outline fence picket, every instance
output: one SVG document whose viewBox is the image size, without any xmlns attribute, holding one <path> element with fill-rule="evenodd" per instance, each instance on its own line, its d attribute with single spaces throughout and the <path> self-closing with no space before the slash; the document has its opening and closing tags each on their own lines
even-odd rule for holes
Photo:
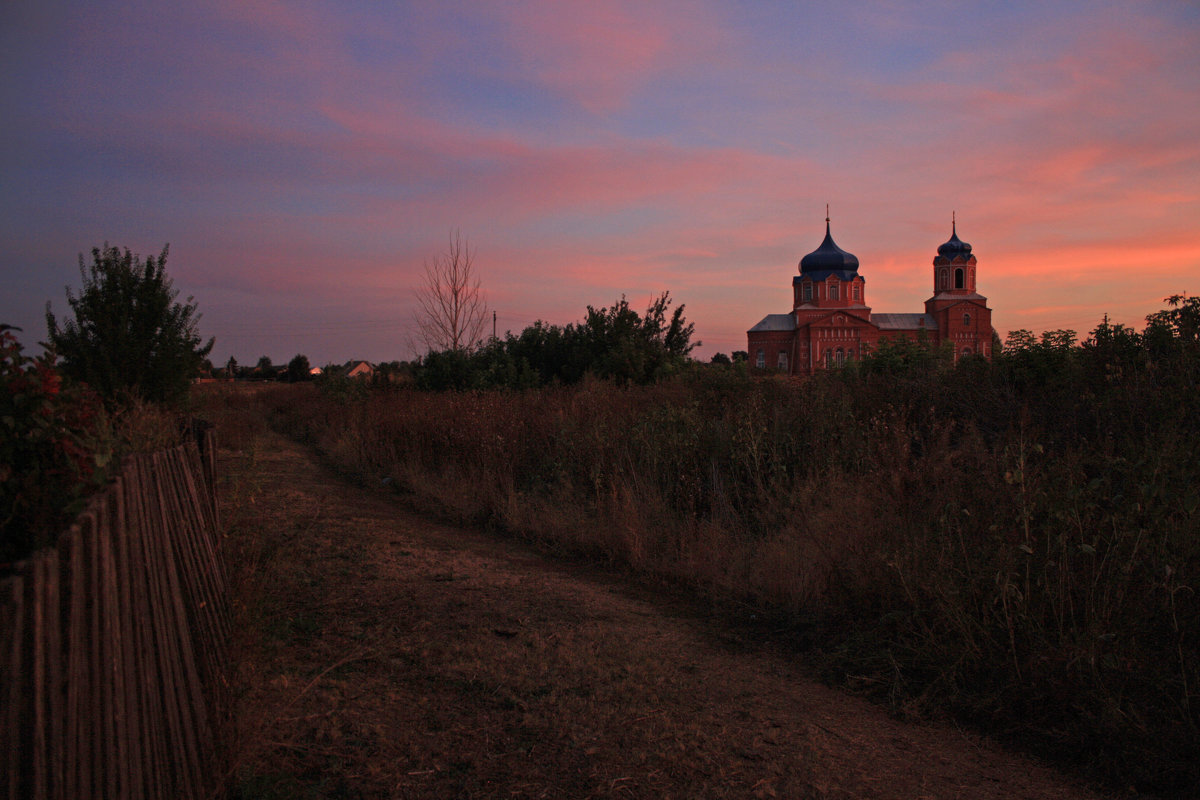
<svg viewBox="0 0 1200 800">
<path fill-rule="evenodd" d="M 30 692 L 26 692 L 23 644 L 26 620 L 25 593 L 25 578 L 19 573 L 0 581 L 0 664 L 4 703 L 0 711 L 0 756 L 4 762 L 5 788 L 8 798 L 20 797 L 22 773 L 20 769 L 22 750 L 22 719 L 25 702 Z"/>
<path fill-rule="evenodd" d="M 194 442 L 169 450 L 128 459 L 117 479 L 90 503 L 58 541 L 57 549 L 46 549 L 13 566 L 0 581 L 0 793 L 6 798 L 208 798 L 221 796 L 219 735 L 224 729 L 228 685 L 225 658 L 229 632 L 227 578 L 217 527 L 215 436 L 211 428 L 196 425 Z"/>
</svg>

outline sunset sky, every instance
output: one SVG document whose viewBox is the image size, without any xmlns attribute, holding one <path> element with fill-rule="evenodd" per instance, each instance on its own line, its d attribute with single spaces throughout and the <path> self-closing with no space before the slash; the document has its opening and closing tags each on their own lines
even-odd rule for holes
<svg viewBox="0 0 1200 800">
<path fill-rule="evenodd" d="M 1193 2 L 513 2 L 87 2 L 10 0 L 0 5 L 0 206 L 0 322 L 22 326 L 27 349 L 45 338 L 44 303 L 66 315 L 65 286 L 79 287 L 78 255 L 106 242 L 150 255 L 170 243 L 168 270 L 182 296 L 195 296 L 216 363 L 307 355 L 317 365 L 357 358 L 375 361 L 412 358 L 414 292 L 425 260 L 439 255 L 456 229 L 468 238 L 500 331 L 519 331 L 539 318 L 562 325 L 626 295 L 637 308 L 668 289 L 695 323 L 699 357 L 746 348 L 745 331 L 767 314 L 787 312 L 798 259 L 821 244 L 827 202 L 836 243 L 858 256 L 870 306 L 877 312 L 919 312 L 932 289 L 931 261 L 957 214 L 959 236 L 973 245 L 997 330 L 1074 328 L 1085 336 L 1104 316 L 1136 327 L 1172 293 L 1200 293 L 1200 6 Z"/>
</svg>

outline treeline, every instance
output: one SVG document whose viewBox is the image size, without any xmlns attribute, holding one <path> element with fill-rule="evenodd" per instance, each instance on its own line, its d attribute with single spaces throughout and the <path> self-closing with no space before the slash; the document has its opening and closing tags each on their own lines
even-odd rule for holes
<svg viewBox="0 0 1200 800">
<path fill-rule="evenodd" d="M 589 305 L 582 321 L 561 326 L 539 320 L 519 333 L 478 342 L 472 347 L 432 351 L 412 361 L 390 361 L 371 365 L 369 370 L 355 374 L 356 361 L 312 370 L 306 355 L 298 354 L 284 368 L 263 355 L 254 366 L 242 366 L 232 357 L 222 369 L 207 365 L 204 375 L 226 380 L 300 382 L 312 379 L 337 396 L 360 396 L 370 389 L 390 389 L 413 386 L 427 390 L 526 389 L 550 385 L 573 385 L 588 375 L 620 384 L 646 384 L 674 375 L 689 365 L 689 353 L 700 343 L 691 341 L 695 325 L 685 320 L 683 304 L 673 309 L 669 293 L 662 293 L 640 315 L 624 297 L 609 307 L 595 308 Z"/>
<path fill-rule="evenodd" d="M 643 315 L 634 310 L 624 297 L 610 307 L 597 309 L 589 305 L 583 321 L 560 326 L 539 321 L 517 334 L 494 339 L 473 350 L 455 349 L 429 353 L 409 369 L 417 387 L 430 390 L 489 389 L 493 388 L 524 389 L 553 384 L 572 385 L 589 375 L 621 385 L 650 383 L 668 377 L 684 367 L 695 344 L 690 341 L 695 327 L 683 317 L 683 304 L 671 311 L 670 294 L 665 292 L 650 303 Z"/>
<path fill-rule="evenodd" d="M 216 367 L 210 362 L 205 362 L 200 372 L 200 377 L 225 380 L 258 381 L 282 381 L 292 383 L 310 380 L 314 377 L 309 360 L 305 354 L 297 354 L 285 365 L 274 364 L 269 356 L 263 355 L 253 366 L 239 364 L 236 358 L 231 356 L 222 367 Z"/>
</svg>

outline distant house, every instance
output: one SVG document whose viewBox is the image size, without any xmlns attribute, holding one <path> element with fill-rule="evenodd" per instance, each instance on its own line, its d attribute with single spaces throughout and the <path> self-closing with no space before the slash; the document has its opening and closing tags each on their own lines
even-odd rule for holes
<svg viewBox="0 0 1200 800">
<path fill-rule="evenodd" d="M 309 375 L 313 377 L 320 376 L 323 372 L 322 368 L 318 367 L 312 367 L 309 371 Z"/>
<path fill-rule="evenodd" d="M 363 361 L 352 361 L 347 364 L 346 378 L 357 378 L 370 379 L 374 373 L 374 368 L 369 362 Z"/>
</svg>

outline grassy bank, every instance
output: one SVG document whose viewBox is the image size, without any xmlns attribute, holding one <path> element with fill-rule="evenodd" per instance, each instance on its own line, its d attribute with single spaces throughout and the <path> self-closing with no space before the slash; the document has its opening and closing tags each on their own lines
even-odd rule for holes
<svg viewBox="0 0 1200 800">
<path fill-rule="evenodd" d="M 850 371 L 803 382 L 747 377 L 733 370 L 705 369 L 656 386 L 620 388 L 600 382 L 520 392 L 426 393 L 405 390 L 351 395 L 287 386 L 240 399 L 211 397 L 230 414 L 252 404 L 283 429 L 312 443 L 338 467 L 372 483 L 392 486 L 418 506 L 560 548 L 609 560 L 774 614 L 796 632 L 830 681 L 876 696 L 906 714 L 956 716 L 1115 785 L 1186 796 L 1200 786 L 1198 712 L 1200 609 L 1195 590 L 1200 582 L 1200 415 L 1191 372 L 1130 368 L 1115 377 L 1107 366 L 1052 348 L 1001 361 Z"/>
</svg>

